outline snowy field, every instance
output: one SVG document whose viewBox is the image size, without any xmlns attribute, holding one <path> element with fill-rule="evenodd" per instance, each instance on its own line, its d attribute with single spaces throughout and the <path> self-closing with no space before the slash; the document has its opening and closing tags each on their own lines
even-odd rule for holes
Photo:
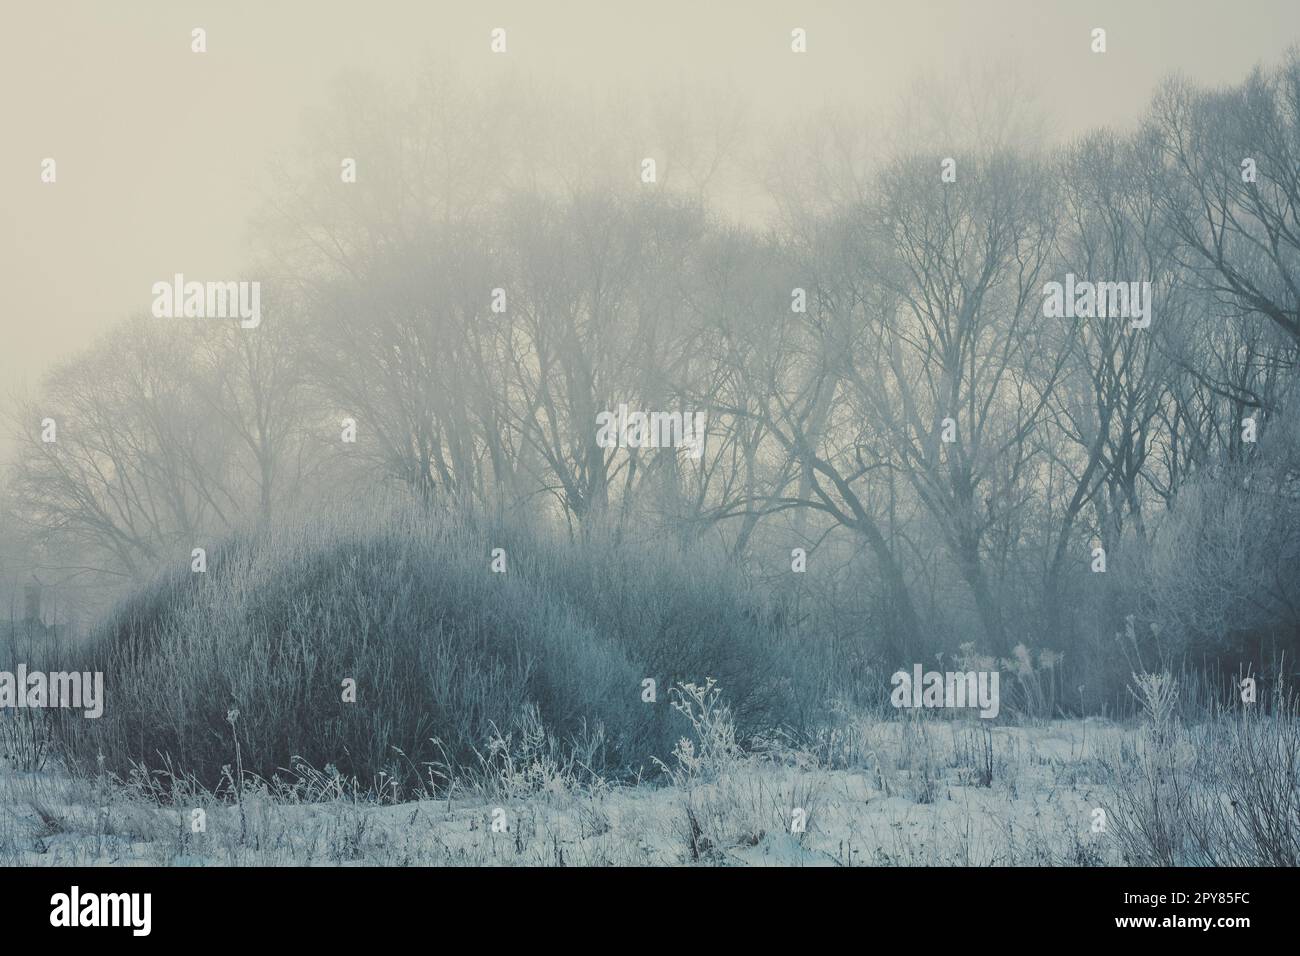
<svg viewBox="0 0 1300 956">
<path fill-rule="evenodd" d="M 308 792 L 248 783 L 237 800 L 204 794 L 186 802 L 145 793 L 141 787 L 76 780 L 49 770 L 38 774 L 6 773 L 0 780 L 0 862 L 23 865 L 657 865 L 1113 865 L 1125 863 L 1124 843 L 1114 834 L 1116 769 L 1141 758 L 1146 731 L 1097 720 L 1045 722 L 1034 726 L 985 728 L 980 721 L 906 719 L 848 724 L 827 737 L 819 753 L 772 747 L 755 754 L 703 741 L 677 750 L 657 782 L 625 787 L 584 780 L 541 756 L 503 761 L 494 777 L 448 799 L 380 803 L 325 772 Z"/>
</svg>

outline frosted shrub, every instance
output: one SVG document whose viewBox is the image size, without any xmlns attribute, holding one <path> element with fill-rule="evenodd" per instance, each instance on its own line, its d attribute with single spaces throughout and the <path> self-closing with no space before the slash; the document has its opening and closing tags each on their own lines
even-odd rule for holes
<svg viewBox="0 0 1300 956">
<path fill-rule="evenodd" d="M 1151 722 L 1151 729 L 1157 743 L 1167 741 L 1172 727 L 1179 691 L 1179 684 L 1168 671 L 1158 674 L 1145 672 L 1140 675 L 1136 673 L 1132 675 L 1135 687 L 1131 686 L 1128 690 L 1140 704 Z"/>
<path fill-rule="evenodd" d="M 699 742 L 697 751 L 695 741 L 685 737 L 680 739 L 671 754 L 676 764 L 672 767 L 655 757 L 655 763 L 663 769 L 678 786 L 701 777 L 715 776 L 735 765 L 740 760 L 740 747 L 736 740 L 736 728 L 729 709 L 721 700 L 721 689 L 711 677 L 703 686 L 688 682 L 670 688 L 671 707 L 688 720 Z"/>
</svg>

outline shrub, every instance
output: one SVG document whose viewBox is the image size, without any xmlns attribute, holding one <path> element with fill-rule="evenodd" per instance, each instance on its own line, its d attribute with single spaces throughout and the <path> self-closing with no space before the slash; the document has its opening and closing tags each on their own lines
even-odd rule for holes
<svg viewBox="0 0 1300 956">
<path fill-rule="evenodd" d="M 607 773 L 644 767 L 653 754 L 667 754 L 679 727 L 665 703 L 642 703 L 642 680 L 650 676 L 663 689 L 682 679 L 731 679 L 729 700 L 742 735 L 800 719 L 788 702 L 801 699 L 775 656 L 784 634 L 779 619 L 707 553 L 631 547 L 596 532 L 572 543 L 529 520 L 455 516 L 437 507 L 395 498 L 292 517 L 211 548 L 206 574 L 179 571 L 163 576 L 123 604 L 98 631 L 92 666 L 105 672 L 106 712 L 98 721 L 63 720 L 65 753 L 77 766 L 90 767 L 102 752 L 106 769 L 123 777 L 142 764 L 192 776 L 205 787 L 218 786 L 238 744 L 245 771 L 267 779 L 295 765 L 334 766 L 341 774 L 417 787 L 479 762 L 478 749 L 490 739 L 537 720 Z M 492 548 L 506 549 L 507 573 L 489 571 Z M 356 680 L 357 702 L 343 702 L 341 683 Z"/>
<path fill-rule="evenodd" d="M 1141 692 L 1149 700 L 1154 693 L 1165 704 L 1145 705 L 1150 717 L 1135 752 L 1123 756 L 1116 767 L 1111 833 L 1126 861 L 1138 865 L 1187 866 L 1294 866 L 1300 863 L 1300 714 L 1293 699 L 1278 694 L 1270 714 L 1262 703 L 1223 713 L 1188 727 L 1173 719 L 1168 675 L 1158 687 L 1149 680 Z"/>
</svg>

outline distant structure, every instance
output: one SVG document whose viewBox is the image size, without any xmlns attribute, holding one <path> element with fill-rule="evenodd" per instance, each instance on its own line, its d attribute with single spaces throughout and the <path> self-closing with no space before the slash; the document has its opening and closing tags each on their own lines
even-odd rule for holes
<svg viewBox="0 0 1300 956">
<path fill-rule="evenodd" d="M 44 589 L 42 583 L 33 576 L 31 581 L 23 586 L 23 609 L 21 618 L 16 619 L 11 615 L 0 621 L 0 642 L 4 642 L 1 648 L 16 639 L 20 641 L 55 641 L 67 636 L 67 626 L 63 624 L 51 624 L 45 622 L 42 605 Z"/>
<path fill-rule="evenodd" d="M 24 614 L 23 621 L 28 622 L 36 622 L 41 620 L 41 605 L 42 587 L 39 582 L 34 582 L 24 586 Z"/>
</svg>

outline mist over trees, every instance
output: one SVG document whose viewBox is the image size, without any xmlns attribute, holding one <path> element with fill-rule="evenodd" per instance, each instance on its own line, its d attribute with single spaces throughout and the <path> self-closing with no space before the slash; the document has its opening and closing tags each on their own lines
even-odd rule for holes
<svg viewBox="0 0 1300 956">
<path fill-rule="evenodd" d="M 1222 89 L 1169 80 L 1135 129 L 1098 131 L 1057 148 L 1009 133 L 1006 123 L 963 124 L 961 147 L 906 139 L 874 151 L 842 114 L 780 143 L 754 144 L 736 99 L 670 94 L 652 110 L 585 103 L 562 112 L 533 90 L 464 88 L 436 76 L 404 92 L 354 82 L 312 123 L 301 155 L 281 168 L 260 219 L 247 275 L 262 280 L 266 316 L 256 330 L 216 321 L 135 317 L 49 374 L 11 423 L 18 447 L 4 486 L 5 561 L 53 579 L 135 583 L 226 534 L 311 502 L 319 490 L 393 484 L 445 505 L 542 514 L 575 541 L 597 528 L 629 541 L 710 542 L 739 573 L 764 584 L 789 620 L 841 657 L 845 674 L 887 673 L 906 662 L 989 654 L 1050 672 L 1060 710 L 1079 713 L 1113 700 L 1136 661 L 1267 668 L 1300 652 L 1300 439 L 1297 370 L 1300 324 L 1300 53 Z M 602 448 L 595 416 L 618 407 L 707 414 L 700 459 L 673 448 Z M 1150 282 L 1152 322 L 1142 329 L 1123 316 L 1045 318 L 1044 285 L 1070 275 L 1093 281 Z M 722 198 L 754 187 L 771 213 L 761 227 L 726 214 Z M 356 183 L 340 180 L 343 158 L 356 158 Z M 643 157 L 656 158 L 655 181 L 643 182 Z M 43 420 L 57 423 L 57 442 L 42 441 Z M 794 548 L 806 553 L 806 571 L 791 570 Z"/>
</svg>

